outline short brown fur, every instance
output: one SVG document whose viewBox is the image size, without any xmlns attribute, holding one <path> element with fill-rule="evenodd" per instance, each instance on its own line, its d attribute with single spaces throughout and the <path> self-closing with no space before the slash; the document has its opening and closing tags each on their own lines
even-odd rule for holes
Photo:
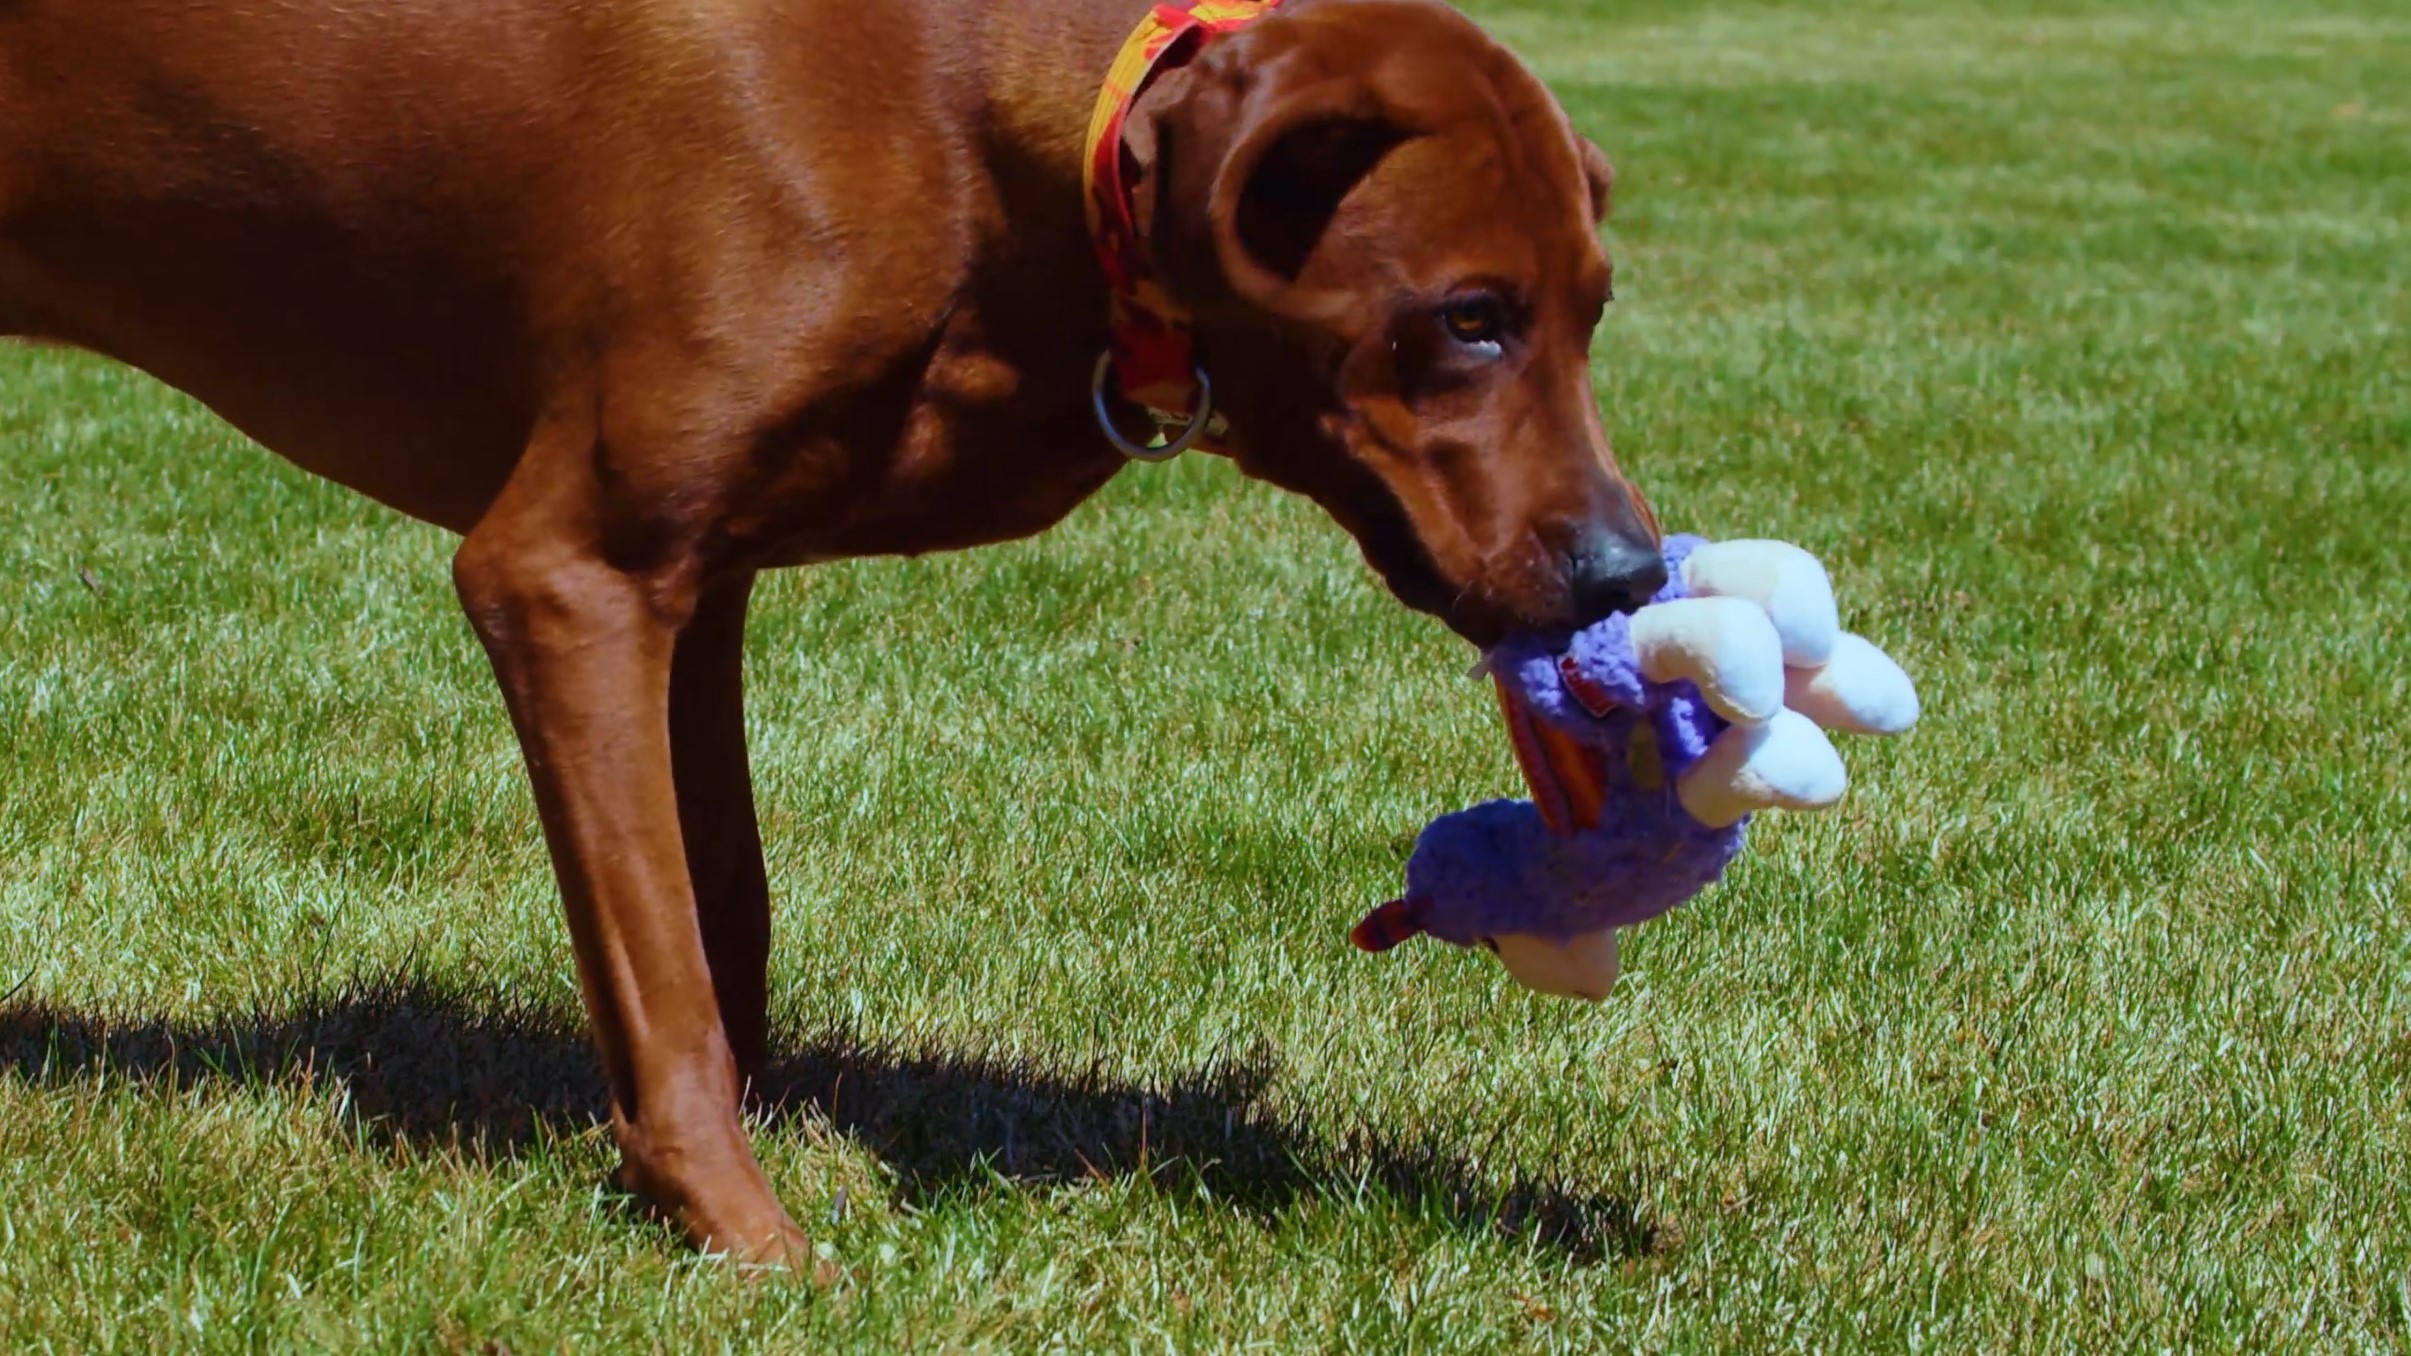
<svg viewBox="0 0 2411 1356">
<path fill-rule="evenodd" d="M 853 556 L 952 549 L 1027 535 L 1053 524 L 1124 465 L 1091 424 L 1086 378 L 1104 339 L 1106 293 L 1081 221 L 1080 148 L 1097 82 L 1145 0 L 1071 0 L 1051 6 L 924 0 L 411 0 L 332 6 L 300 0 L 8 0 L 0 5 L 0 332 L 85 346 L 156 374 L 298 465 L 463 536 L 453 573 L 524 746 L 608 1080 L 625 1178 L 704 1246 L 777 1261 L 805 1247 L 749 1152 L 739 1093 L 764 1056 L 768 898 L 742 737 L 739 650 L 749 589 L 760 568 Z M 1195 315 L 1241 468 L 1327 508 L 1401 597 L 1483 643 L 1511 627 L 1564 626 L 1634 602 L 1655 585 L 1654 525 L 1610 457 L 1588 382 L 1588 340 L 1607 292 L 1605 163 L 1525 70 L 1453 11 L 1425 0 L 1295 0 L 1142 95 L 1129 132 L 1149 250 Z M 1466 318 L 1500 320 L 1495 349 Z"/>
</svg>

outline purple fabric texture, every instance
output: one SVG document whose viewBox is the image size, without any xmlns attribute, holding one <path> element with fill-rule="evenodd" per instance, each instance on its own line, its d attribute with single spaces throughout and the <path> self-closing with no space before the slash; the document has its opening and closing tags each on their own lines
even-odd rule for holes
<svg viewBox="0 0 2411 1356">
<path fill-rule="evenodd" d="M 1469 947 L 1498 934 L 1528 934 L 1556 940 L 1648 920 L 1684 903 L 1715 881 L 1742 846 L 1746 820 L 1718 830 L 1702 825 L 1681 808 L 1674 783 L 1726 726 L 1688 682 L 1653 684 L 1642 677 L 1629 639 L 1629 619 L 1619 614 L 1568 637 L 1526 637 L 1504 643 L 1491 654 L 1491 666 L 1527 701 L 1535 715 L 1609 755 L 1606 806 L 1599 828 L 1564 836 L 1551 831 L 1530 801 L 1492 801 L 1434 820 L 1421 834 L 1407 868 L 1407 896 L 1420 902 L 1423 930 L 1451 943 Z M 1670 579 L 1652 603 L 1681 599 L 1681 562 L 1704 540 L 1677 534 L 1662 543 Z M 1604 716 L 1594 716 L 1568 689 L 1559 662 L 1569 657 L 1582 680 L 1616 702 Z"/>
</svg>

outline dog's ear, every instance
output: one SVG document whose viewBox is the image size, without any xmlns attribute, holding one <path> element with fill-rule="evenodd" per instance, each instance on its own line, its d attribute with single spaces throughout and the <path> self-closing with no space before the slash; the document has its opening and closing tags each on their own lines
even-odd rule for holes
<svg viewBox="0 0 2411 1356">
<path fill-rule="evenodd" d="M 1348 193 L 1368 176 L 1386 153 L 1412 135 L 1387 114 L 1368 88 L 1344 77 L 1272 98 L 1256 100 L 1215 176 L 1206 210 L 1223 275 L 1236 293 L 1275 310 L 1311 308 L 1314 298 L 1296 294 L 1299 276 Z"/>
<path fill-rule="evenodd" d="M 1577 134 L 1576 139 L 1579 156 L 1590 190 L 1594 220 L 1603 224 L 1609 216 L 1614 170 L 1601 148 L 1588 138 Z"/>
<path fill-rule="evenodd" d="M 1320 56 L 1331 34 L 1269 20 L 1222 40 L 1193 64 L 1166 72 L 1142 95 L 1123 142 L 1136 173 L 1135 216 L 1158 266 L 1195 302 L 1217 289 L 1262 308 L 1293 315 L 1316 309 L 1296 281 L 1347 194 L 1411 131 L 1390 114 L 1360 72 Z"/>
</svg>

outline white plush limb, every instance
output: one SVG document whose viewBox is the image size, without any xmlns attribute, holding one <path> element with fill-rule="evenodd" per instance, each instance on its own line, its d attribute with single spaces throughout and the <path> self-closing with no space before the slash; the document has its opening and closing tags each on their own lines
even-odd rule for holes
<svg viewBox="0 0 2411 1356">
<path fill-rule="evenodd" d="M 1827 663 L 1840 632 L 1838 614 L 1829 577 L 1820 561 L 1799 546 L 1774 540 L 1746 539 L 1707 544 L 1694 550 L 1681 567 L 1685 584 L 1690 594 L 1749 600 L 1767 613 L 1781 639 L 1784 664 L 1812 668 Z"/>
<path fill-rule="evenodd" d="M 1837 802 L 1847 788 L 1847 776 L 1835 748 L 1813 721 L 1796 711 L 1783 710 L 1762 725 L 1735 724 L 1717 737 L 1706 753 L 1680 776 L 1677 787 L 1678 800 L 1695 819 L 1710 827 L 1724 827 L 1759 809 L 1809 810 Z"/>
<path fill-rule="evenodd" d="M 1699 597 L 1646 606 L 1631 614 L 1629 635 L 1643 676 L 1653 682 L 1693 681 L 1711 708 L 1731 721 L 1764 722 L 1783 708 L 1785 681 L 1781 639 L 1764 608 L 1741 598 Z"/>
<path fill-rule="evenodd" d="M 1842 633 L 1827 664 L 1819 668 L 1786 671 L 1784 704 L 1828 729 L 1846 733 L 1886 735 L 1900 733 L 1914 724 L 1920 713 L 1919 699 L 1907 674 L 1874 644 L 1853 633 Z"/>
<path fill-rule="evenodd" d="M 1559 942 L 1525 934 L 1501 934 L 1490 939 L 1498 957 L 1514 979 L 1536 992 L 1600 1002 L 1611 992 L 1620 972 L 1620 959 L 1613 927 Z"/>
</svg>

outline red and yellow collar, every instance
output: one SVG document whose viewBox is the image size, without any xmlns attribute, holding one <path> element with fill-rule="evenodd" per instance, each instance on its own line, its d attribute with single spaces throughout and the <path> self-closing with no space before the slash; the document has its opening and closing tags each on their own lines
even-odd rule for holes
<svg viewBox="0 0 2411 1356">
<path fill-rule="evenodd" d="M 1243 27 L 1273 9 L 1281 0 L 1171 0 L 1153 7 L 1126 40 L 1104 78 L 1088 130 L 1082 168 L 1088 231 L 1111 290 L 1109 343 L 1093 375 L 1098 419 L 1112 442 L 1134 456 L 1158 460 L 1221 431 L 1211 409 L 1210 386 L 1197 359 L 1189 314 L 1156 280 L 1134 222 L 1125 179 L 1122 132 L 1136 97 L 1159 71 L 1188 63 L 1211 38 Z M 1154 448 L 1136 448 L 1113 428 L 1103 398 L 1109 381 L 1129 400 L 1142 406 L 1166 432 Z"/>
</svg>

